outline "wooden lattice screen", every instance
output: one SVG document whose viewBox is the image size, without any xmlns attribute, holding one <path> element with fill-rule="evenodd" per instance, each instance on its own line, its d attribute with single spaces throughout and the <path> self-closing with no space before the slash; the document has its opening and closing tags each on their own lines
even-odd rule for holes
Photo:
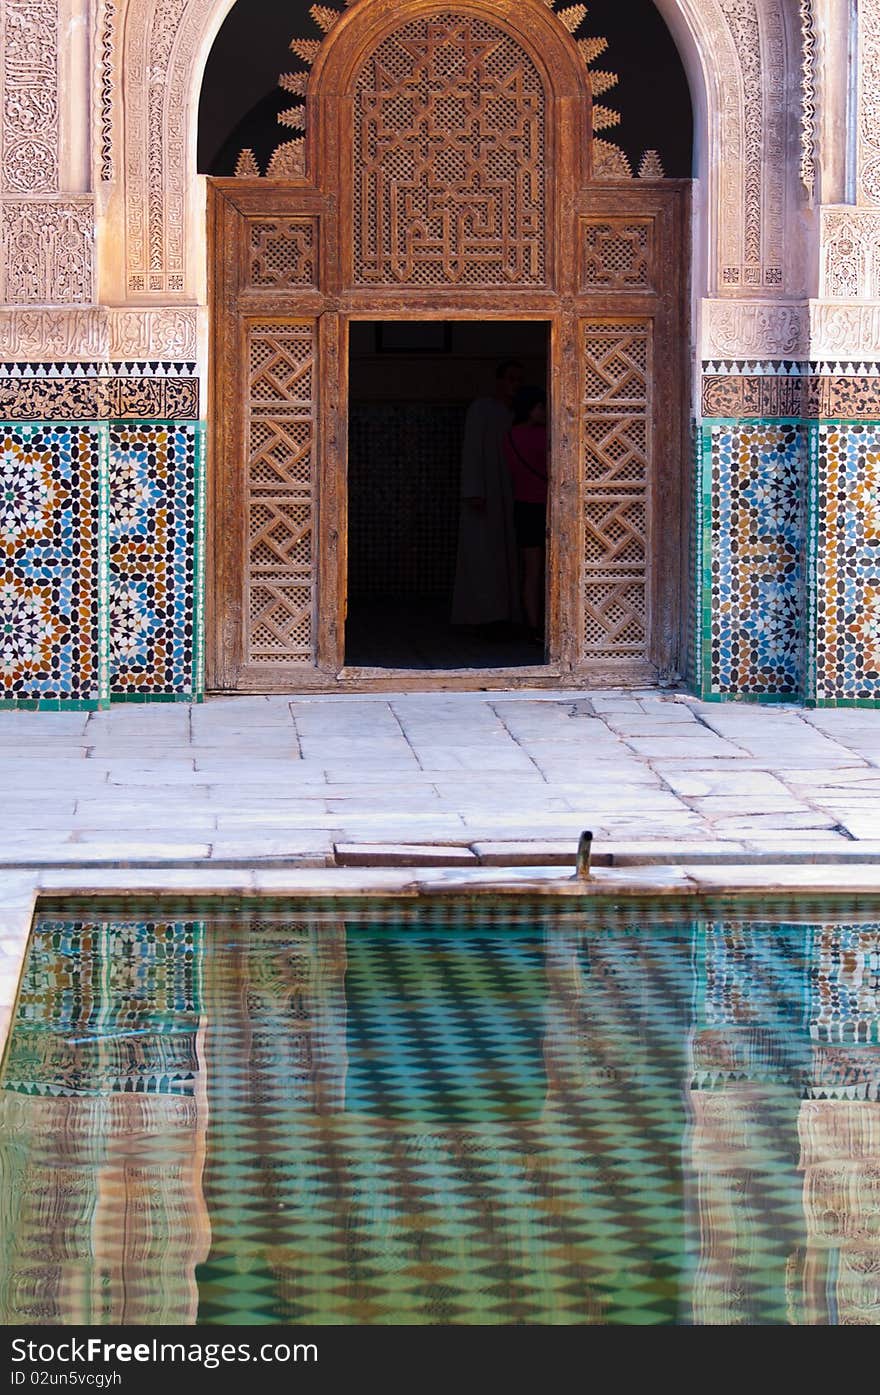
<svg viewBox="0 0 880 1395">
<path fill-rule="evenodd" d="M 208 685 L 221 690 L 289 691 L 291 687 L 383 686 L 400 672 L 346 669 L 345 634 L 349 571 L 365 554 L 350 526 L 349 434 L 357 447 L 357 422 L 349 419 L 347 342 L 353 320 L 538 321 L 548 326 L 551 436 L 546 665 L 520 671 L 522 681 L 649 681 L 657 670 L 674 671 L 681 649 L 683 567 L 687 557 L 682 490 L 687 372 L 685 244 L 688 224 L 688 185 L 659 178 L 627 178 L 590 137 L 616 116 L 593 102 L 615 77 L 589 68 L 602 42 L 572 39 L 582 7 L 556 13 L 542 0 L 471 0 L 460 14 L 441 0 L 402 0 L 313 12 L 330 27 L 325 38 L 292 46 L 312 70 L 284 75 L 283 85 L 305 100 L 283 118 L 305 134 L 278 148 L 267 178 L 246 161 L 241 178 L 210 181 L 212 390 Z M 475 685 L 486 677 L 474 669 L 447 681 Z M 428 547 L 410 529 L 406 545 Z"/>
<path fill-rule="evenodd" d="M 245 505 L 247 525 L 246 559 L 245 652 L 248 664 L 314 664 L 314 472 L 313 465 L 315 346 L 314 323 L 290 321 L 249 324 L 248 333 L 248 455 Z"/>
<path fill-rule="evenodd" d="M 395 31 L 378 46 L 361 71 L 356 83 L 353 153 L 353 210 L 354 278 L 358 285 L 541 285 L 545 278 L 545 93 L 534 63 L 509 34 L 474 16 L 449 13 L 420 18 Z"/>
<path fill-rule="evenodd" d="M 585 321 L 581 327 L 583 391 L 584 549 L 584 655 L 606 658 L 647 655 L 647 582 L 650 452 L 651 321 L 624 322 Z"/>
</svg>

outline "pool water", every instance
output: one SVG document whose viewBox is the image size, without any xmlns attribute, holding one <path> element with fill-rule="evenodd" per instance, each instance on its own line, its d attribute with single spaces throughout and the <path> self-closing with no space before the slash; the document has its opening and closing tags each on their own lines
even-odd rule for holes
<svg viewBox="0 0 880 1395">
<path fill-rule="evenodd" d="M 832 902 L 771 908 L 719 902 L 645 902 L 517 901 L 67 905 L 42 911 L 35 923 L 0 1081 L 3 1247 L 0 1256 L 0 1322 L 8 1324 L 836 1324 L 880 1321 L 880 910 Z"/>
</svg>

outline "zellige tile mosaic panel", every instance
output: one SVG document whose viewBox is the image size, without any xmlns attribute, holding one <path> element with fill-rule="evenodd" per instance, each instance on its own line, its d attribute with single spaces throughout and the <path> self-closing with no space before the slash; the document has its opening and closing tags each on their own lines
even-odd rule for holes
<svg viewBox="0 0 880 1395">
<path fill-rule="evenodd" d="M 794 423 L 714 423 L 704 427 L 703 576 L 703 696 L 798 697 L 803 683 L 806 429 Z"/>
<path fill-rule="evenodd" d="M 814 453 L 814 477 L 811 490 L 811 533 L 814 552 L 815 699 L 818 704 L 841 702 L 880 702 L 880 426 L 857 423 L 819 424 Z"/>
<path fill-rule="evenodd" d="M 141 422 L 110 427 L 110 629 L 111 695 L 191 697 L 198 690 L 197 629 L 200 622 L 200 598 L 197 593 L 198 515 L 199 468 L 197 427 L 188 423 Z"/>
<path fill-rule="evenodd" d="M 103 631 L 106 607 L 107 488 L 105 443 L 100 426 L 47 424 L 0 425 L 0 701 L 35 701 L 95 706 L 107 697 L 106 644 Z"/>
</svg>

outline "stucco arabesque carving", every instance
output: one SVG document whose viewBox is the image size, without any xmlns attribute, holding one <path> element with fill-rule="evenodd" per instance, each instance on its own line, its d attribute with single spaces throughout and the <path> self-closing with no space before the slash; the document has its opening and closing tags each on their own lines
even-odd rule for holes
<svg viewBox="0 0 880 1395">
<path fill-rule="evenodd" d="M 880 362 L 880 299 L 872 302 L 862 301 L 845 303 L 841 302 L 815 301 L 810 303 L 810 356 L 815 359 L 841 359 L 868 362 Z"/>
<path fill-rule="evenodd" d="M 4 0 L 0 13 L 0 66 L 2 70 L 3 116 L 0 131 L 0 192 L 17 196 L 38 193 L 54 193 L 59 189 L 58 34 L 58 0 Z"/>
<path fill-rule="evenodd" d="M 835 206 L 822 209 L 820 299 L 836 300 L 880 299 L 880 210 L 867 209 L 848 206 Z"/>
<path fill-rule="evenodd" d="M 29 361 L 158 359 L 191 360 L 196 358 L 198 347 L 198 311 L 195 307 L 129 308 L 111 308 L 92 306 L 80 308 L 16 308 L 0 309 L 0 359 Z"/>
<path fill-rule="evenodd" d="M 858 163 L 860 201 L 869 204 L 880 205 L 880 76 L 880 0 L 861 0 L 859 8 L 859 108 Z"/>
<path fill-rule="evenodd" d="M 3 201 L 0 205 L 0 242 L 5 250 L 4 262 L 0 269 L 0 304 L 90 304 L 94 298 L 94 206 L 91 196 L 66 199 L 50 198 Z"/>
<path fill-rule="evenodd" d="M 707 359 L 731 358 L 744 359 L 806 359 L 810 345 L 809 309 L 806 303 L 783 303 L 771 301 L 718 301 L 703 301 L 702 358 Z"/>
<path fill-rule="evenodd" d="M 704 301 L 702 311 L 701 357 L 705 360 L 795 360 L 805 364 L 812 360 L 836 360 L 880 362 L 880 299 L 868 300 L 832 301 L 819 299 L 804 302 Z"/>
</svg>

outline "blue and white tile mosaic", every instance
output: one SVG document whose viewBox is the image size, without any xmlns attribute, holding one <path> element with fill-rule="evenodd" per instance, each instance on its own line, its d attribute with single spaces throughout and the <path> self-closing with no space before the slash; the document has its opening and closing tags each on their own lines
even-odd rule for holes
<svg viewBox="0 0 880 1395">
<path fill-rule="evenodd" d="M 200 459 L 198 430 L 192 423 L 141 423 L 112 425 L 110 431 L 110 654 L 112 695 L 190 698 L 199 691 L 197 634 L 200 608 L 196 580 L 199 540 L 197 527 Z"/>
<path fill-rule="evenodd" d="M 197 422 L 11 423 L 0 427 L 0 705 L 98 707 L 114 699 L 194 699 L 202 696 L 201 594 L 204 568 L 201 552 L 203 427 Z"/>
<path fill-rule="evenodd" d="M 13 424 L 0 426 L 0 702 L 96 706 L 107 698 L 106 636 L 107 475 L 106 445 L 100 425 Z"/>
<path fill-rule="evenodd" d="M 817 426 L 811 485 L 811 548 L 815 553 L 812 567 L 815 652 L 812 665 L 815 689 L 811 696 L 819 704 L 859 701 L 880 703 L 880 425 L 839 423 Z"/>
<path fill-rule="evenodd" d="M 803 650 L 806 432 L 800 424 L 775 423 L 715 423 L 703 427 L 703 613 L 702 690 L 706 697 L 741 696 L 764 698 L 796 697 L 802 689 L 804 662 Z"/>
</svg>

